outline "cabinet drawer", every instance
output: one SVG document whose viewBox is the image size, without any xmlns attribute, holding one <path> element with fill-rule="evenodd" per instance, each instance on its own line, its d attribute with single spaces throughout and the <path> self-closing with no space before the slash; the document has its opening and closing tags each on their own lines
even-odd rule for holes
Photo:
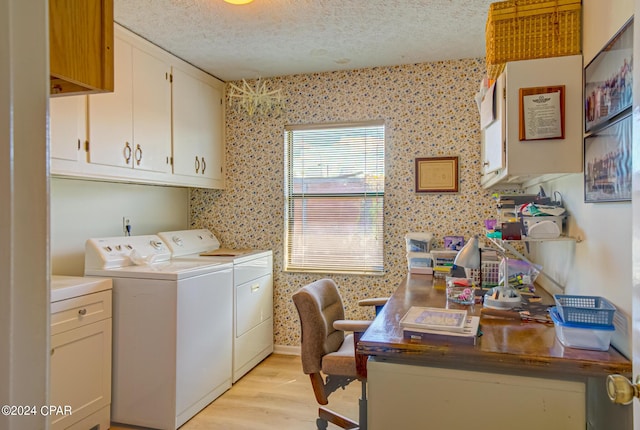
<svg viewBox="0 0 640 430">
<path fill-rule="evenodd" d="M 236 288 L 236 337 L 239 337 L 262 322 L 272 317 L 273 313 L 273 278 L 270 274 L 255 280 L 241 285 Z"/>
<path fill-rule="evenodd" d="M 112 313 L 112 295 L 110 290 L 100 292 L 51 303 L 51 334 L 53 335 L 102 320 L 111 317 Z"/>
<path fill-rule="evenodd" d="M 247 282 L 272 273 L 272 255 L 266 255 L 266 256 L 258 258 L 242 263 L 236 264 L 234 268 L 234 285 L 238 286 Z"/>
</svg>

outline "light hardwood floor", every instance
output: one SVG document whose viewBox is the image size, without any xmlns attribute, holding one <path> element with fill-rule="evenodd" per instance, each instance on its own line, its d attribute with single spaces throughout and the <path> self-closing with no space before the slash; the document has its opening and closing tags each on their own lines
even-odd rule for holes
<svg viewBox="0 0 640 430">
<path fill-rule="evenodd" d="M 314 430 L 318 406 L 316 402 L 308 375 L 303 374 L 299 356 L 272 354 L 235 384 L 226 392 L 180 428 L 182 430 Z M 355 381 L 344 390 L 338 390 L 331 394 L 329 407 L 334 410 L 353 419 L 358 420 L 358 400 L 360 396 L 360 383 Z M 127 430 L 139 428 L 113 424 L 111 430 Z M 329 429 L 338 428 L 330 424 Z"/>
</svg>

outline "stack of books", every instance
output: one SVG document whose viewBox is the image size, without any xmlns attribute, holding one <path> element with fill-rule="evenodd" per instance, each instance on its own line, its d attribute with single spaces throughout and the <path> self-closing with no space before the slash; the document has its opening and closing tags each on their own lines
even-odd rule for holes
<svg viewBox="0 0 640 430">
<path fill-rule="evenodd" d="M 438 308 L 412 306 L 401 320 L 400 324 L 403 329 L 403 338 L 426 343 L 458 343 L 475 345 L 477 341 L 479 330 L 479 323 L 480 317 L 476 316 L 468 316 L 466 310 L 457 310 Z"/>
</svg>

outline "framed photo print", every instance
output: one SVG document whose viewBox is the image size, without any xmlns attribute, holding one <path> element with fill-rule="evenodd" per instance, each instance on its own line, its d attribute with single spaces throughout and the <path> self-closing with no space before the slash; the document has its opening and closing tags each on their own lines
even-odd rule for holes
<svg viewBox="0 0 640 430">
<path fill-rule="evenodd" d="M 632 102 L 632 61 L 633 39 L 633 19 L 630 19 L 620 30 L 585 68 L 584 77 L 585 86 L 584 90 L 585 128 L 586 133 L 595 130 L 631 106 Z"/>
<path fill-rule="evenodd" d="M 418 193 L 435 193 L 458 192 L 458 157 L 432 157 L 428 158 L 415 158 L 415 191 Z"/>
<path fill-rule="evenodd" d="M 632 115 L 627 115 L 586 137 L 584 141 L 584 202 L 602 202 L 625 201 L 631 200 L 631 165 Z"/>
</svg>

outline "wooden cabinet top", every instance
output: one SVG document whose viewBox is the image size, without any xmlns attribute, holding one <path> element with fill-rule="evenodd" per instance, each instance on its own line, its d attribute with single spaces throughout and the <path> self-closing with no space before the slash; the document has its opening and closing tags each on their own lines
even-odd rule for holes
<svg viewBox="0 0 640 430">
<path fill-rule="evenodd" d="M 51 87 L 50 92 L 52 96 L 61 95 L 112 92 L 114 88 L 113 39 L 113 0 L 49 0 L 49 30 Z"/>
<path fill-rule="evenodd" d="M 411 306 L 427 306 L 443 308 L 447 306 L 444 280 L 434 279 L 429 275 L 417 275 L 411 274 L 398 288 L 357 344 L 358 353 L 367 355 L 437 367 L 454 367 L 460 369 L 494 372 L 519 373 L 525 372 L 530 376 L 567 378 L 574 379 L 590 376 L 601 376 L 612 373 L 631 374 L 632 363 L 611 346 L 608 351 L 582 350 L 563 346 L 556 337 L 553 325 L 534 322 L 518 321 L 482 316 L 480 323 L 482 334 L 475 345 L 443 343 L 431 344 L 404 339 L 402 329 L 399 322 Z M 482 305 L 465 306 L 471 315 L 480 315 Z M 553 303 L 552 297 L 541 291 L 544 303 Z"/>
</svg>

